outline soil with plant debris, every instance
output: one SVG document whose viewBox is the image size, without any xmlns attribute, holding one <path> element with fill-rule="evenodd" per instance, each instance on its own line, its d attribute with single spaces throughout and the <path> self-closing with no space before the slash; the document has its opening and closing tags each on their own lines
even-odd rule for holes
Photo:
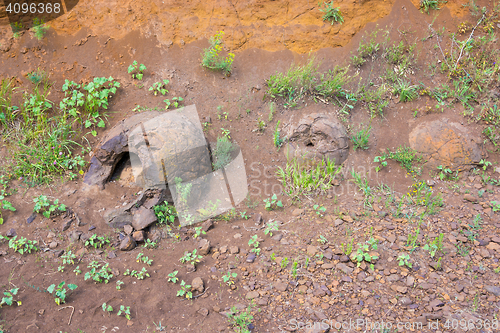
<svg viewBox="0 0 500 333">
<path fill-rule="evenodd" d="M 15 126 L 2 132 L 0 186 L 2 200 L 8 200 L 16 210 L 0 207 L 4 223 L 0 225 L 0 284 L 3 292 L 17 290 L 15 295 L 4 294 L 0 311 L 0 332 L 404 332 L 494 332 L 499 329 L 500 291 L 500 161 L 495 134 L 500 124 L 499 42 L 492 37 L 500 30 L 500 6 L 492 1 L 450 1 L 425 14 L 416 0 L 335 2 L 344 14 L 344 24 L 324 22 L 317 4 L 299 2 L 287 5 L 287 20 L 278 17 L 283 5 L 269 1 L 247 4 L 184 3 L 130 2 L 108 9 L 102 2 L 89 0 L 78 4 L 73 11 L 49 23 L 52 27 L 41 41 L 27 30 L 15 39 L 9 27 L 3 26 L 0 38 L 0 80 L 12 78 L 17 89 L 11 104 L 21 106 L 34 87 L 28 76 L 39 68 L 47 73 L 52 84 L 47 98 L 52 104 L 50 114 L 56 114 L 65 95 L 61 88 L 67 79 L 85 85 L 97 77 L 111 77 L 121 84 L 110 100 L 104 128 L 95 126 L 96 137 L 84 130 L 71 139 L 94 152 L 107 132 L 122 120 L 145 111 L 165 110 L 164 98 L 182 97 L 184 105 L 196 105 L 208 142 L 215 142 L 229 130 L 231 141 L 242 149 L 250 195 L 232 211 L 189 227 L 155 224 L 139 234 L 146 236 L 128 251 L 120 250 L 133 228 L 111 229 L 104 220 L 105 213 L 135 202 L 145 189 L 135 186 L 130 160 L 124 157 L 103 189 L 82 182 L 93 152 L 83 155 L 87 165 L 72 179 L 55 175 L 51 183 L 37 186 L 13 172 L 14 155 L 20 145 Z M 367 146 L 355 148 L 351 140 L 348 155 L 327 190 L 298 195 L 289 178 L 285 183 L 276 171 L 287 168 L 286 135 L 305 116 L 317 113 L 335 117 L 351 139 L 359 130 L 370 127 Z M 344 93 L 330 99 L 314 91 L 316 83 L 301 96 L 270 97 L 268 79 L 277 72 L 286 73 L 292 64 L 317 64 L 317 75 L 349 65 Z M 223 29 L 226 49 L 236 54 L 230 76 L 201 67 L 202 50 L 210 45 L 207 38 Z M 407 167 L 387 154 L 421 143 L 430 144 Z M 34 199 L 42 196 L 65 205 L 66 209 L 46 216 L 34 213 Z M 92 262 L 108 266 L 112 276 L 106 284 L 85 277 Z M 450 69 L 469 71 L 475 63 L 470 99 L 459 93 L 465 85 Z M 63 282 L 78 286 L 74 291 L 67 290 L 65 303 L 57 304 L 49 286 Z M 23 237 L 37 242 L 38 251 L 21 254 L 8 245 Z M 401 44 L 410 66 L 388 60 L 390 47 Z M 126 69 L 134 60 L 147 66 L 142 80 L 133 79 Z M 155 96 L 147 88 L 168 78 L 168 94 Z M 203 256 L 195 267 L 179 260 L 195 250 Z M 360 45 L 378 44 L 377 51 L 360 58 Z M 110 241 L 101 247 L 89 243 L 94 234 Z M 284 144 L 280 149 L 272 142 L 278 127 Z M 147 269 L 143 280 L 125 273 Z M 469 55 L 482 49 L 482 65 Z M 404 102 L 402 88 L 417 94 Z M 76 255 L 72 263 L 62 264 L 69 251 Z M 382 89 L 381 98 L 368 100 L 367 90 L 375 96 Z M 349 90 L 357 99 L 345 99 Z M 352 64 L 356 55 L 362 66 Z M 105 312 L 104 303 L 114 310 Z"/>
</svg>

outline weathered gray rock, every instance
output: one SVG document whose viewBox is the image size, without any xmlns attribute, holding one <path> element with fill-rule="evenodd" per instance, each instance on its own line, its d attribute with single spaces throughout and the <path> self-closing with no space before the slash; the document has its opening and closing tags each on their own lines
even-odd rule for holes
<svg viewBox="0 0 500 333">
<path fill-rule="evenodd" d="M 288 142 L 285 148 L 285 154 L 289 157 L 303 158 L 305 160 L 314 160 L 329 159 L 339 165 L 343 163 L 347 158 L 349 153 L 349 138 L 346 130 L 339 120 L 332 115 L 320 113 L 310 113 L 301 119 L 297 125 L 293 125 L 289 128 L 287 136 Z"/>
<path fill-rule="evenodd" d="M 14 228 L 11 228 L 7 231 L 6 236 L 9 237 L 15 237 L 17 234 Z"/>
<path fill-rule="evenodd" d="M 132 225 L 135 230 L 142 230 L 153 224 L 157 222 L 157 218 L 154 212 L 150 209 L 146 208 L 142 206 L 134 212 L 132 219 Z"/>
<path fill-rule="evenodd" d="M 496 286 L 485 286 L 485 289 L 489 292 L 495 295 L 496 296 L 500 296 L 500 287 Z"/>
<path fill-rule="evenodd" d="M 76 242 L 81 239 L 80 238 L 82 234 L 82 231 L 78 230 L 74 230 L 70 232 L 69 235 L 68 235 L 71 242 Z"/>
<path fill-rule="evenodd" d="M 90 162 L 90 167 L 84 177 L 84 183 L 91 185 L 98 185 L 101 189 L 111 176 L 116 166 L 125 153 L 129 153 L 128 140 L 128 136 L 131 131 L 144 122 L 160 115 L 161 113 L 154 111 L 137 114 L 121 121 L 110 130 L 101 141 Z"/>
<path fill-rule="evenodd" d="M 134 200 L 125 206 L 112 210 L 106 211 L 104 218 L 108 226 L 112 228 L 116 228 L 123 229 L 125 225 L 133 225 L 134 218 L 133 213 L 139 209 L 136 207 L 139 207 L 147 209 L 146 205 L 150 199 L 156 201 L 159 196 L 160 200 L 166 200 L 171 199 L 169 191 L 165 189 L 147 189 L 140 195 Z"/>
<path fill-rule="evenodd" d="M 124 230 L 125 234 L 130 235 L 134 230 L 132 226 L 128 224 L 126 225 L 124 225 Z"/>
</svg>

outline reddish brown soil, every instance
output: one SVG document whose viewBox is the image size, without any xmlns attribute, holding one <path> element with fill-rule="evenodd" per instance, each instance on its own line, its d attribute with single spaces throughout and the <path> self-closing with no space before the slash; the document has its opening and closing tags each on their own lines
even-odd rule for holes
<svg viewBox="0 0 500 333">
<path fill-rule="evenodd" d="M 0 284 L 3 289 L 18 287 L 22 306 L 2 307 L 0 326 L 7 332 L 152 332 L 159 321 L 171 332 L 208 332 L 229 331 L 226 318 L 214 311 L 214 306 L 222 310 L 233 305 L 244 304 L 248 281 L 253 280 L 266 287 L 277 276 L 283 278 L 287 275 L 267 259 L 273 251 L 280 257 L 293 256 L 328 230 L 334 247 L 344 240 L 345 226 L 333 226 L 332 221 L 317 218 L 309 209 L 301 219 L 291 215 L 296 207 L 309 208 L 314 202 L 324 205 L 331 217 L 337 209 L 360 220 L 364 217 L 347 170 L 370 171 L 370 185 L 385 183 L 399 193 L 405 193 L 413 181 L 398 164 L 391 162 L 386 170 L 375 174 L 373 160 L 382 150 L 408 144 L 408 132 L 421 122 L 444 117 L 466 124 L 461 107 L 445 109 L 445 113 L 427 114 L 422 110 L 432 102 L 425 97 L 404 105 L 392 100 L 385 113 L 385 119 L 374 118 L 369 150 L 352 152 L 344 166 L 346 177 L 336 189 L 337 202 L 330 196 L 306 199 L 295 207 L 283 196 L 285 208 L 279 211 L 265 211 L 262 201 L 280 188 L 274 176 L 275 166 L 284 166 L 285 157 L 272 146 L 272 130 L 278 119 L 285 127 L 311 111 L 338 112 L 337 106 L 313 103 L 289 111 L 279 105 L 275 119 L 262 135 L 254 132 L 258 117 L 268 118 L 268 100 L 264 101 L 265 79 L 276 72 L 286 70 L 291 63 L 306 60 L 306 52 L 313 51 L 322 64 L 321 71 L 345 63 L 364 35 L 378 28 L 390 31 L 391 40 L 398 41 L 404 37 L 401 31 L 409 31 L 408 38 L 417 41 L 420 56 L 417 66 L 419 80 L 436 84 L 435 78 L 427 75 L 427 64 L 437 57 L 431 41 L 421 42 L 434 16 L 419 13 L 415 6 L 419 1 L 344 1 L 339 3 L 345 19 L 344 25 L 323 23 L 316 2 L 243 1 L 222 3 L 155 1 L 108 2 L 89 0 L 83 1 L 67 16 L 51 22 L 52 28 L 40 43 L 28 31 L 15 41 L 7 31 L 0 39 L 1 45 L 10 45 L 8 51 L 0 53 L 0 77 L 17 76 L 20 86 L 28 87 L 27 73 L 39 67 L 50 73 L 54 85 L 49 98 L 57 104 L 64 97 L 60 88 L 66 78 L 81 83 L 97 76 L 114 76 L 122 85 L 111 104 L 108 128 L 132 114 L 134 106 L 163 107 L 162 97 L 153 97 L 146 89 L 153 83 L 166 78 L 170 79 L 169 96 L 182 96 L 187 104 L 195 104 L 202 120 L 211 116 L 212 123 L 206 135 L 213 142 L 223 128 L 229 129 L 234 140 L 242 149 L 249 178 L 251 200 L 260 202 L 257 208 L 237 207 L 251 215 L 261 212 L 265 220 L 276 219 L 288 224 L 281 228 L 290 244 L 285 245 L 259 233 L 264 240 L 261 246 L 265 257 L 252 264 L 245 263 L 246 255 L 222 255 L 216 260 L 210 255 L 205 257 L 195 273 L 188 273 L 178 260 L 185 251 L 192 251 L 198 243 L 191 237 L 184 241 L 162 240 L 158 249 L 122 252 L 109 248 L 103 253 L 68 242 L 68 233 L 76 229 L 89 233 L 106 234 L 116 240 L 117 234 L 104 224 L 102 208 L 109 210 L 132 200 L 139 189 L 128 186 L 126 174 L 107 185 L 103 191 L 82 184 L 81 180 L 54 184 L 48 187 L 28 188 L 17 180 L 13 185 L 19 192 L 10 197 L 17 211 L 4 213 L 5 222 L 0 228 L 1 235 L 12 227 L 21 236 L 47 244 L 47 234 L 52 230 L 57 236 L 57 250 L 71 248 L 81 254 L 80 268 L 86 273 L 86 265 L 93 260 L 106 261 L 121 273 L 108 284 L 95 284 L 71 273 L 74 267 L 68 266 L 64 274 L 56 271 L 59 264 L 52 251 L 20 256 L 2 244 L 0 249 L 9 253 L 0 257 Z M 200 67 L 200 53 L 208 44 L 206 38 L 219 30 L 224 30 L 228 49 L 236 52 L 233 74 L 228 78 Z M 29 226 L 25 221 L 33 210 L 32 198 L 41 194 L 59 199 L 75 211 L 86 225 L 61 232 L 62 218 L 44 219 L 39 215 Z M 253 220 L 235 219 L 230 222 L 218 221 L 206 236 L 215 248 L 235 245 L 248 252 L 248 239 L 256 233 Z M 277 332 L 293 312 L 288 307 L 298 302 L 288 292 L 277 297 L 268 291 L 268 305 L 255 315 L 254 332 Z M 189 283 L 198 275 L 205 281 L 206 294 L 194 300 L 183 300 L 175 295 L 180 285 L 167 284 L 166 275 L 179 269 L 179 277 Z M 78 289 L 69 296 L 67 304 L 75 309 L 56 305 L 49 294 L 36 292 L 25 283 L 42 288 L 61 281 L 78 284 Z M 435 26 L 444 26 L 451 33 L 467 12 L 459 2 L 450 1 L 438 14 Z M 360 290 L 358 285 L 352 294 L 353 304 L 333 300 L 325 311 L 330 319 L 361 311 L 363 307 L 353 295 Z M 140 270 L 143 266 L 134 260 L 141 251 L 155 261 L 148 270 L 152 277 L 141 280 L 120 275 L 128 268 Z M 148 66 L 141 88 L 127 75 L 127 66 L 135 60 Z M 365 109 L 356 106 L 347 124 L 354 127 L 371 121 Z M 233 291 L 220 281 L 221 273 L 235 267 L 238 274 L 237 290 Z M 359 74 L 364 80 L 376 80 L 382 69 L 367 64 Z M 341 298 L 340 276 L 317 275 L 329 282 L 333 293 Z M 464 203 L 443 185 L 448 211 Z M 498 214 L 485 218 L 487 226 L 482 235 L 493 234 L 498 226 Z M 119 305 L 131 306 L 132 321 L 115 315 Z M 484 308 L 483 315 L 492 320 L 497 297 Z M 103 302 L 111 304 L 116 311 L 109 316 L 100 309 Z M 429 229 L 435 223 L 448 224 L 447 216 L 429 219 Z M 398 305 L 389 316 L 412 316 Z M 386 286 L 378 286 L 385 297 L 393 299 L 395 293 Z M 473 134 L 480 135 L 483 126 L 473 123 L 467 126 Z M 228 120 L 219 120 L 216 113 L 219 106 L 230 115 Z M 380 312 L 391 311 L 388 305 L 380 303 L 369 311 Z M 492 194 L 485 194 L 485 200 L 500 200 L 498 190 Z M 294 314 L 310 318 L 306 310 L 294 308 Z M 121 291 L 114 289 L 117 279 L 126 282 Z M 196 312 L 202 308 L 209 309 L 209 316 L 204 316 Z M 491 266 L 498 261 L 498 253 L 486 265 Z M 498 154 L 491 154 L 488 159 L 498 163 Z M 491 274 L 484 277 L 484 284 L 496 277 Z M 109 252 L 116 252 L 117 258 L 108 259 Z M 386 269 L 399 269 L 393 261 Z M 359 220 L 352 227 L 362 229 Z M 379 218 L 369 223 L 378 226 Z M 90 139 L 93 147 L 99 139 Z M 2 156 L 6 158 L 7 150 L 4 146 Z M 468 203 L 463 210 L 473 208 Z M 419 117 L 412 117 L 416 109 Z"/>
</svg>

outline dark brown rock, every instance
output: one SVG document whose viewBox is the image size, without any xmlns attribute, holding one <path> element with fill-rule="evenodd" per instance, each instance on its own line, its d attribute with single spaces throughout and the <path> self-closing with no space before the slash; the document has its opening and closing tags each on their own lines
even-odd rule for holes
<svg viewBox="0 0 500 333">
<path fill-rule="evenodd" d="M 139 231 L 135 231 L 132 233 L 132 237 L 136 242 L 141 243 L 139 242 L 144 242 L 145 236 L 145 232 L 142 230 L 137 230 Z"/>
<path fill-rule="evenodd" d="M 257 225 L 257 226 L 262 224 L 263 222 L 263 218 L 261 214 L 259 213 L 258 212 L 255 216 L 255 225 Z"/>
<path fill-rule="evenodd" d="M 134 239 L 129 235 L 122 240 L 122 241 L 120 245 L 120 250 L 123 251 L 129 251 L 135 248 L 136 247 L 136 243 Z"/>
<path fill-rule="evenodd" d="M 210 241 L 206 240 L 207 239 L 202 239 L 200 242 L 200 247 L 199 254 L 204 256 L 209 254 L 211 247 Z"/>
<path fill-rule="evenodd" d="M 204 284 L 203 280 L 199 277 L 195 277 L 197 278 L 194 278 L 191 284 L 191 287 L 193 291 L 197 291 L 201 293 L 204 291 Z"/>
<path fill-rule="evenodd" d="M 133 218 L 132 225 L 135 230 L 142 230 L 151 225 L 157 222 L 157 218 L 154 212 L 150 209 L 141 206 L 133 215 Z"/>
<path fill-rule="evenodd" d="M 202 223 L 202 230 L 204 230 L 206 232 L 213 227 L 213 221 L 210 219 L 206 220 L 206 221 Z"/>
<path fill-rule="evenodd" d="M 62 231 L 67 231 L 65 230 L 69 229 L 72 224 L 74 220 L 74 218 L 73 218 L 66 220 L 63 224 Z"/>
</svg>

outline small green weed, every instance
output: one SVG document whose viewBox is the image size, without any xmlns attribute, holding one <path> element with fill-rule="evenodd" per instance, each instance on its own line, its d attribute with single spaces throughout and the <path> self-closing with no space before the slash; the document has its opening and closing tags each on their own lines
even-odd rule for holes
<svg viewBox="0 0 500 333">
<path fill-rule="evenodd" d="M 110 244 L 110 241 L 108 237 L 101 236 L 97 236 L 97 234 L 92 234 L 85 242 L 85 246 L 91 246 L 95 248 L 95 249 L 104 247 L 106 244 Z"/>
<path fill-rule="evenodd" d="M 157 205 L 153 207 L 153 210 L 158 220 L 158 224 L 162 225 L 164 224 L 165 225 L 174 223 L 176 216 L 177 218 L 177 213 L 175 207 L 176 206 L 171 205 L 166 201 L 164 201 L 163 204 Z"/>
<path fill-rule="evenodd" d="M 222 278 L 224 282 L 225 283 L 229 286 L 230 286 L 235 283 L 234 280 L 237 276 L 237 273 L 232 272 L 228 271 L 227 274 L 223 275 Z"/>
<path fill-rule="evenodd" d="M 323 18 L 322 16 L 323 21 L 330 21 L 332 26 L 334 22 L 337 22 L 341 24 L 344 22 L 343 16 L 340 10 L 340 7 L 334 8 L 333 5 L 333 0 L 329 3 L 319 3 L 319 6 L 324 8 L 320 8 L 319 10 L 324 13 Z"/>
<path fill-rule="evenodd" d="M 273 210 L 279 208 L 283 208 L 283 204 L 282 204 L 281 200 L 277 200 L 277 196 L 278 195 L 274 194 L 270 197 L 272 198 L 264 199 L 265 209 L 268 210 Z"/>
<path fill-rule="evenodd" d="M 131 74 L 132 78 L 135 79 L 142 80 L 144 70 L 146 70 L 146 66 L 144 64 L 140 64 L 140 66 L 137 61 L 134 60 L 132 64 L 128 66 L 128 73 Z"/>
<path fill-rule="evenodd" d="M 210 46 L 204 49 L 202 55 L 202 66 L 209 69 L 214 70 L 222 70 L 228 77 L 231 73 L 232 69 L 232 64 L 234 60 L 235 55 L 229 52 L 227 57 L 221 56 L 222 46 L 223 42 L 222 37 L 224 34 L 224 32 L 220 31 L 209 39 Z"/>
<path fill-rule="evenodd" d="M 351 136 L 351 140 L 353 144 L 353 148 L 355 152 L 357 148 L 362 149 L 367 150 L 369 147 L 368 143 L 370 135 L 371 127 L 372 126 L 367 126 L 367 127 L 361 129 Z"/>
<path fill-rule="evenodd" d="M 170 106 L 174 106 L 172 107 L 177 108 L 181 105 L 184 100 L 182 97 L 174 97 L 170 100 L 171 99 L 166 99 L 165 98 L 164 103 L 166 103 L 165 110 L 166 108 L 166 110 L 170 108 Z"/>
<path fill-rule="evenodd" d="M 180 290 L 178 290 L 176 296 L 180 297 L 184 297 L 188 299 L 192 299 L 193 297 L 191 290 L 191 285 L 187 285 L 183 279 L 180 284 Z"/>
<path fill-rule="evenodd" d="M 53 294 L 56 304 L 59 305 L 65 303 L 66 303 L 67 291 L 66 287 L 65 289 L 64 287 L 66 283 L 63 280 L 61 283 L 56 286 L 55 284 L 50 285 L 46 290 L 48 293 Z M 68 284 L 67 286 L 70 291 L 71 291 L 75 290 L 78 286 L 74 284 Z"/>
<path fill-rule="evenodd" d="M 167 281 L 170 282 L 174 283 L 174 284 L 179 280 L 176 276 L 178 273 L 178 271 L 174 271 L 174 272 L 168 274 L 167 277 Z"/>
<path fill-rule="evenodd" d="M 259 236 L 255 235 L 251 237 L 248 242 L 248 245 L 252 247 L 253 245 L 253 247 L 250 251 L 250 252 L 254 252 L 257 256 L 261 254 L 260 253 L 261 249 L 259 248 L 260 244 L 259 240 L 258 242 L 258 237 Z"/>
<path fill-rule="evenodd" d="M 117 316 L 119 316 L 123 314 L 126 318 L 127 320 L 131 320 L 130 307 L 130 306 L 125 307 L 124 305 L 120 305 L 120 309 L 117 314 Z"/>
<path fill-rule="evenodd" d="M 61 213 L 66 211 L 66 206 L 63 204 L 59 204 L 59 199 L 57 199 L 51 204 L 50 200 L 45 195 L 41 195 L 33 199 L 34 205 L 33 211 L 37 213 L 42 213 L 43 216 L 47 218 L 53 217 L 58 215 Z"/>
<path fill-rule="evenodd" d="M 235 332 L 242 333 L 251 333 L 249 328 L 254 318 L 251 314 L 252 306 L 254 304 L 250 304 L 246 310 L 238 314 L 238 310 L 234 307 L 230 308 L 232 313 L 228 314 L 228 320 L 235 330 Z"/>
<path fill-rule="evenodd" d="M 267 235 L 269 234 L 272 238 L 274 230 L 275 231 L 277 231 L 279 230 L 279 226 L 277 221 L 270 221 L 266 223 L 266 226 L 264 230 L 264 234 Z"/>
<path fill-rule="evenodd" d="M 231 162 L 231 153 L 235 148 L 228 138 L 227 136 L 222 136 L 217 138 L 217 142 L 215 148 L 212 152 L 213 161 L 213 170 L 217 170 L 221 169 L 227 165 Z"/>
<path fill-rule="evenodd" d="M 398 260 L 398 264 L 399 266 L 403 266 L 405 265 L 410 268 L 412 268 L 412 263 L 410 262 L 409 261 L 410 258 L 408 254 L 404 253 L 405 254 L 400 254 L 397 259 Z"/>
<path fill-rule="evenodd" d="M 34 33 L 35 37 L 39 40 L 42 40 L 47 31 L 48 31 L 49 27 L 50 26 L 46 25 L 43 19 L 34 18 L 33 21 L 33 25 L 31 29 Z"/>
<path fill-rule="evenodd" d="M 197 255 L 197 249 L 194 249 L 192 253 L 185 251 L 184 254 L 179 260 L 181 263 L 186 263 L 186 262 L 194 266 L 197 266 L 195 265 L 201 261 L 199 260 L 203 258 L 203 256 L 201 255 Z"/>
<path fill-rule="evenodd" d="M 101 268 L 101 264 L 96 261 L 93 261 L 86 267 L 91 269 L 90 270 L 90 271 L 85 274 L 84 280 L 92 279 L 93 280 L 97 283 L 101 283 L 103 282 L 107 284 L 112 277 L 113 279 L 113 275 L 111 272 L 111 268 L 109 268 L 109 264 L 105 263 Z"/>
<path fill-rule="evenodd" d="M 0 304 L 0 308 L 4 305 L 11 306 L 15 301 L 18 306 L 21 306 L 22 302 L 20 301 L 16 301 L 14 300 L 14 296 L 16 296 L 19 290 L 19 288 L 14 288 L 10 290 L 8 290 L 3 292 L 4 296 L 5 297 L 2 297 Z"/>
<path fill-rule="evenodd" d="M 406 102 L 411 101 L 417 98 L 418 97 L 417 86 L 413 85 L 411 85 L 408 81 L 404 80 L 398 79 L 396 83 L 393 88 L 394 88 L 393 93 L 399 96 L 400 103 L 401 102 Z"/>
<path fill-rule="evenodd" d="M 164 95 L 169 92 L 168 91 L 165 87 L 169 84 L 169 80 L 164 79 L 163 82 L 155 82 L 149 89 L 150 92 L 151 90 L 156 97 L 159 94 Z"/>
<path fill-rule="evenodd" d="M 144 266 L 140 271 L 132 270 L 131 272 L 128 268 L 123 274 L 124 276 L 128 276 L 135 277 L 140 280 L 142 280 L 147 277 L 151 277 Z"/>
</svg>

